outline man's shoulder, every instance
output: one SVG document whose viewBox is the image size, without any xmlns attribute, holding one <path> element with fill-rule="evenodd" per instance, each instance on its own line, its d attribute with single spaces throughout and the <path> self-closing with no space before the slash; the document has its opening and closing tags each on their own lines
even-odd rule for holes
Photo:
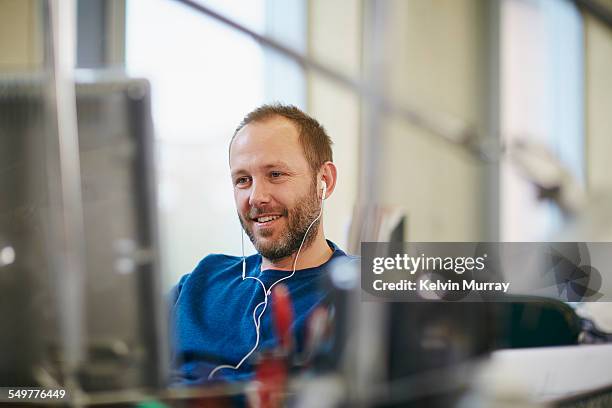
<svg viewBox="0 0 612 408">
<path fill-rule="evenodd" d="M 333 246 L 334 252 L 330 260 L 326 264 L 326 269 L 333 270 L 357 271 L 360 267 L 360 257 L 352 254 L 348 254 L 330 241 L 329 241 Z"/>
<path fill-rule="evenodd" d="M 359 266 L 361 258 L 360 256 L 349 254 L 343 252 L 336 255 L 331 258 L 329 262 L 333 265 L 342 265 Z"/>
<path fill-rule="evenodd" d="M 223 254 L 212 253 L 201 259 L 192 271 L 182 276 L 177 284 L 171 290 L 172 297 L 176 298 L 182 291 L 186 287 L 201 287 L 210 277 L 222 274 L 226 274 L 228 270 L 235 268 L 241 268 L 242 257 Z"/>
<path fill-rule="evenodd" d="M 242 257 L 224 254 L 213 253 L 206 256 L 199 262 L 194 271 L 194 272 L 199 269 L 206 269 L 207 267 L 214 266 L 216 267 L 221 266 L 230 266 L 238 264 L 242 261 Z"/>
<path fill-rule="evenodd" d="M 332 260 L 337 261 L 335 262 L 349 263 L 353 264 L 359 262 L 361 258 L 356 255 L 349 254 L 336 244 L 329 240 L 327 240 L 328 244 L 332 249 L 334 251 L 332 255 Z"/>
<path fill-rule="evenodd" d="M 214 253 L 206 256 L 201 260 L 199 262 L 194 269 L 189 275 L 189 279 L 200 279 L 205 277 L 209 277 L 213 275 L 222 274 L 229 269 L 237 268 L 241 268 L 242 256 L 237 256 Z"/>
</svg>

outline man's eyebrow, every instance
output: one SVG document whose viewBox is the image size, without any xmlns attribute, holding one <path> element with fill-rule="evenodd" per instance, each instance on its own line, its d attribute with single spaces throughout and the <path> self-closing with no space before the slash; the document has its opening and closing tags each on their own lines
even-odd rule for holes
<svg viewBox="0 0 612 408">
<path fill-rule="evenodd" d="M 231 171 L 231 176 L 232 178 L 237 176 L 238 175 L 242 174 L 246 174 L 246 171 L 242 169 L 238 169 L 238 170 Z"/>
<path fill-rule="evenodd" d="M 278 167 L 285 168 L 290 168 L 290 166 L 286 163 L 283 161 L 279 160 L 269 164 L 262 166 L 267 169 L 270 168 L 274 168 Z"/>
<path fill-rule="evenodd" d="M 280 160 L 264 165 L 260 168 L 266 169 L 277 168 L 281 168 L 285 170 L 290 170 L 291 168 L 287 163 L 281 160 Z M 236 169 L 238 170 L 231 171 L 231 177 L 235 177 L 241 174 L 245 174 L 249 173 L 246 170 L 242 169 Z"/>
</svg>

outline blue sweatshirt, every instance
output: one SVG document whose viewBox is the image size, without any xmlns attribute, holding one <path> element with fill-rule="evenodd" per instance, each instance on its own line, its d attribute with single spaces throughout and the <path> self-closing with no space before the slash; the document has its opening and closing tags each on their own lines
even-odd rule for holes
<svg viewBox="0 0 612 408">
<path fill-rule="evenodd" d="M 253 315 L 255 307 L 264 300 L 264 291 L 260 283 L 252 279 L 242 279 L 242 257 L 214 254 L 204 258 L 191 273 L 183 276 L 171 292 L 171 313 L 173 382 L 185 385 L 201 384 L 207 381 L 209 373 L 219 365 L 235 365 L 255 346 L 256 336 Z M 312 312 L 327 296 L 324 281 L 327 267 L 344 257 L 348 262 L 357 258 L 348 256 L 331 241 L 327 241 L 333 252 L 332 257 L 325 263 L 317 267 L 299 270 L 290 278 L 281 282 L 288 287 L 294 311 L 293 333 L 298 353 L 302 350 L 305 338 L 305 324 Z M 273 283 L 292 272 L 271 269 L 261 270 L 262 256 L 256 254 L 246 258 L 246 276 L 257 276 L 268 289 Z M 267 309 L 261 319 L 260 342 L 254 355 L 263 350 L 273 348 L 277 345 L 272 319 L 272 304 L 270 295 Z M 215 372 L 214 379 L 235 380 L 251 378 L 253 367 L 249 358 L 238 370 L 222 369 Z"/>
</svg>

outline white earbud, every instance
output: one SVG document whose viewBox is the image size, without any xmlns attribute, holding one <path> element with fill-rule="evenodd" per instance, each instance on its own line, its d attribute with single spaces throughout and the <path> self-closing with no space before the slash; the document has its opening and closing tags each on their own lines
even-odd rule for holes
<svg viewBox="0 0 612 408">
<path fill-rule="evenodd" d="M 327 187 L 326 182 L 323 180 L 321 180 L 322 185 L 322 189 L 323 193 L 322 196 L 322 200 L 324 200 L 326 199 L 326 195 Z"/>
</svg>

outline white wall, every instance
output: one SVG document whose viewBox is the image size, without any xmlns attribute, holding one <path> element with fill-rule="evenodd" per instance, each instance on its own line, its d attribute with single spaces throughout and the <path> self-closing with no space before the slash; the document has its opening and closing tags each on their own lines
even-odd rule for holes
<svg viewBox="0 0 612 408">
<path fill-rule="evenodd" d="M 31 69 L 40 66 L 43 60 L 42 45 L 40 35 L 40 17 L 41 3 L 34 0 L 2 0 L 0 3 L 0 71 L 6 72 L 17 71 L 25 69 Z"/>
<path fill-rule="evenodd" d="M 391 97 L 429 111 L 445 112 L 482 129 L 485 125 L 483 116 L 487 82 L 487 66 L 485 37 L 487 33 L 485 2 L 469 0 L 411 1 L 395 0 L 390 3 L 390 47 L 394 50 L 388 74 L 388 92 Z M 465 241 L 482 239 L 485 229 L 486 212 L 484 201 L 486 187 L 484 167 L 461 150 L 442 141 L 431 133 L 393 118 L 388 118 L 380 138 L 385 158 L 381 175 L 382 201 L 406 208 L 408 215 L 406 238 L 410 241 Z"/>
</svg>

